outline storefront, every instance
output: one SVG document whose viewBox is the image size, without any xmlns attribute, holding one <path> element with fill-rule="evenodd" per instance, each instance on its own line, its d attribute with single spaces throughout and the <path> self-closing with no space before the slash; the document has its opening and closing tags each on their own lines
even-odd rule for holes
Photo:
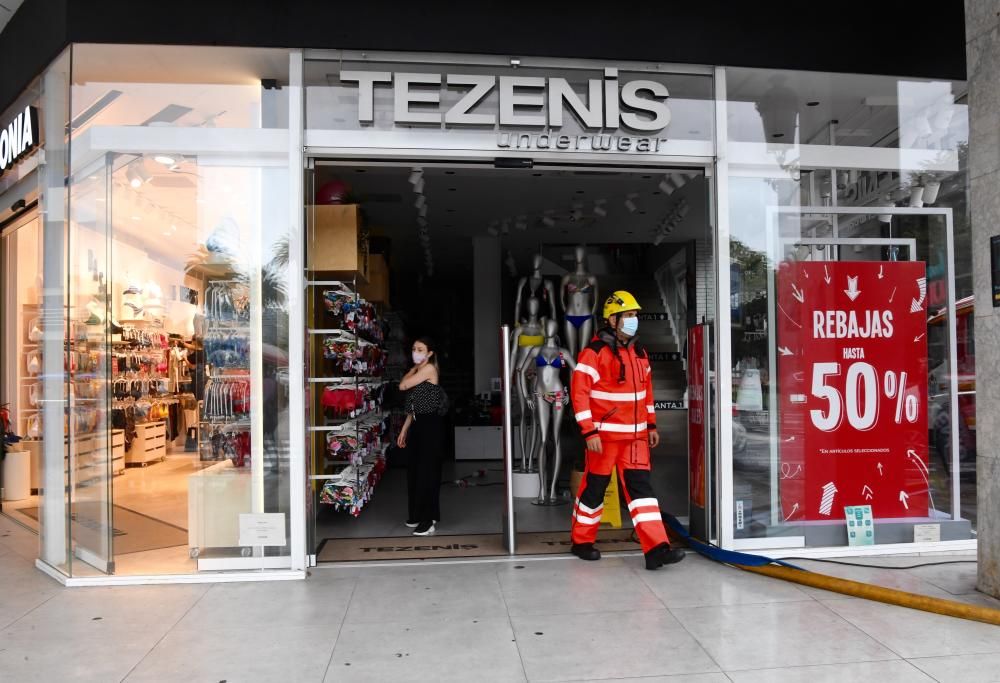
<svg viewBox="0 0 1000 683">
<path fill-rule="evenodd" d="M 632 289 L 643 302 L 642 332 L 653 355 L 656 415 L 665 443 L 654 453 L 661 507 L 724 547 L 800 555 L 971 548 L 975 542 L 975 492 L 971 322 L 971 258 L 966 200 L 967 105 L 961 81 L 650 63 L 419 53 L 73 44 L 3 116 L 20 131 L 0 180 L 4 215 L 2 397 L 26 455 L 6 454 L 4 513 L 40 532 L 39 567 L 67 583 L 300 578 L 313 562 L 562 552 L 581 447 L 571 413 L 534 395 L 567 390 L 571 374 L 540 370 L 550 356 L 572 359 L 594 325 L 591 313 L 612 289 Z M 442 377 L 451 399 L 440 525 L 434 540 L 415 546 L 406 522 L 406 473 L 393 446 L 402 414 L 392 387 L 405 370 L 411 340 L 430 335 L 441 344 Z M 628 514 L 621 531 L 608 529 L 607 547 L 630 548 Z"/>
</svg>

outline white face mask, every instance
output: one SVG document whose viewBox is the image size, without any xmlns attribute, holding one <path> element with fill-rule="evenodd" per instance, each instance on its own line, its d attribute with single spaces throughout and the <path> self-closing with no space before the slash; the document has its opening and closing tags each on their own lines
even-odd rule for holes
<svg viewBox="0 0 1000 683">
<path fill-rule="evenodd" d="M 423 363 L 427 360 L 427 354 L 422 353 L 414 351 L 412 354 L 412 359 L 415 365 L 419 365 Z"/>
<path fill-rule="evenodd" d="M 631 318 L 626 318 L 622 321 L 621 330 L 624 334 L 630 337 L 635 335 L 638 329 L 639 321 L 637 317 L 629 317 Z"/>
</svg>

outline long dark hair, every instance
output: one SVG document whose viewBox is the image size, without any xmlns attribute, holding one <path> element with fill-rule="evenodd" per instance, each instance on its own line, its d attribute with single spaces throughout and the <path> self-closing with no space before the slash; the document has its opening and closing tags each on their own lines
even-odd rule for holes
<svg viewBox="0 0 1000 683">
<path fill-rule="evenodd" d="M 438 356 L 436 344 L 434 342 L 430 337 L 422 336 L 414 340 L 414 343 L 421 343 L 425 345 L 428 351 L 429 356 L 428 360 L 436 369 L 441 370 L 438 361 Z"/>
</svg>

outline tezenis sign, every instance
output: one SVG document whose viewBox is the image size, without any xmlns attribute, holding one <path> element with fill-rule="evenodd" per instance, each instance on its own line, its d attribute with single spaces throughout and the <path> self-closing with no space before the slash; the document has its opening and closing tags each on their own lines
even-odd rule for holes
<svg viewBox="0 0 1000 683">
<path fill-rule="evenodd" d="M 396 73 L 385 71 L 341 71 L 340 82 L 358 84 L 358 123 L 370 124 L 375 122 L 376 87 L 392 88 L 393 124 L 411 125 L 489 127 L 497 130 L 498 147 L 602 151 L 658 152 L 660 139 L 654 136 L 667 128 L 671 120 L 667 86 L 658 81 L 645 79 L 620 81 L 617 68 L 604 68 L 603 77 L 586 81 L 586 95 L 579 94 L 567 78 L 534 76 L 504 76 L 481 74 Z M 524 129 L 556 131 L 564 126 L 568 115 L 573 116 L 585 131 L 595 131 L 593 135 L 563 135 L 548 132 L 528 133 Z M 447 108 L 442 108 L 442 90 L 460 93 Z M 600 131 L 626 131 L 620 135 L 599 134 Z"/>
<path fill-rule="evenodd" d="M 27 106 L 23 112 L 19 114 L 0 131 L 0 176 L 31 151 L 38 143 L 38 116 L 36 107 Z"/>
</svg>

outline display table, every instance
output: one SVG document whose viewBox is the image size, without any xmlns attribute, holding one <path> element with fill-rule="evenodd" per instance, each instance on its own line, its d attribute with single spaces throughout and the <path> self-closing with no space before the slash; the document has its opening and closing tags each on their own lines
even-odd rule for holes
<svg viewBox="0 0 1000 683">
<path fill-rule="evenodd" d="M 252 505 L 251 470 L 234 467 L 230 460 L 226 460 L 188 476 L 188 530 L 190 555 L 195 558 L 205 548 L 239 548 L 239 515 L 251 512 Z"/>
<path fill-rule="evenodd" d="M 503 460 L 502 427 L 487 425 L 485 426 L 458 426 L 454 427 L 455 445 L 455 460 Z"/>
</svg>

